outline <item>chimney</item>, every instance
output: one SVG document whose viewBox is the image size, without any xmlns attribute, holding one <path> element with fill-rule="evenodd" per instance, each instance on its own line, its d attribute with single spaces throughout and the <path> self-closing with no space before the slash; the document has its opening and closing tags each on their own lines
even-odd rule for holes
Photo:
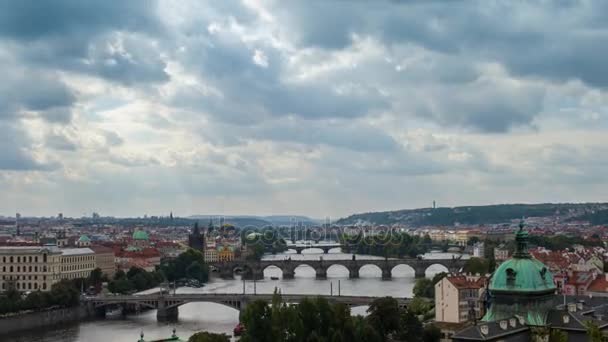
<svg viewBox="0 0 608 342">
<path fill-rule="evenodd" d="M 570 319 L 569 315 L 565 315 L 561 318 L 563 318 L 563 322 L 564 324 L 568 324 L 569 322 L 569 317 Z"/>
<path fill-rule="evenodd" d="M 501 320 L 499 323 L 500 328 L 503 330 L 507 330 L 508 326 L 508 322 L 505 320 Z"/>
<path fill-rule="evenodd" d="M 580 302 L 580 300 L 577 304 L 576 302 L 576 309 L 579 310 L 583 310 L 583 306 L 584 302 Z"/>
<path fill-rule="evenodd" d="M 577 305 L 574 303 L 568 303 L 567 308 L 568 312 L 576 312 L 577 310 Z"/>
<path fill-rule="evenodd" d="M 517 320 L 514 318 L 510 318 L 509 321 L 510 326 L 514 328 L 514 326 L 515 328 L 517 324 Z"/>
</svg>

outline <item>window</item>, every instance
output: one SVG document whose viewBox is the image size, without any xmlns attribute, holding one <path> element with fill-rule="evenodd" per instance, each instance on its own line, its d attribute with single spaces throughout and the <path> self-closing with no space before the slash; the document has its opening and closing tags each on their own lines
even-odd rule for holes
<svg viewBox="0 0 608 342">
<path fill-rule="evenodd" d="M 44 282 L 42 285 L 43 290 L 46 290 L 47 286 L 46 282 L 45 284 Z"/>
<path fill-rule="evenodd" d="M 46 263 L 47 261 L 47 254 L 43 254 L 43 262 Z"/>
<path fill-rule="evenodd" d="M 514 286 L 515 284 L 516 275 L 516 271 L 511 268 L 507 268 L 509 269 L 506 269 L 507 281 L 507 286 Z"/>
<path fill-rule="evenodd" d="M 10 259 L 10 263 L 13 263 L 13 256 L 11 256 Z"/>
</svg>

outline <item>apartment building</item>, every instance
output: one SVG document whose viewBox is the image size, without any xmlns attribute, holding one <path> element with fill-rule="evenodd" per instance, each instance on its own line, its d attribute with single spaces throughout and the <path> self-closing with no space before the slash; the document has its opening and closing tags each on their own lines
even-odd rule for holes
<svg viewBox="0 0 608 342">
<path fill-rule="evenodd" d="M 479 319 L 484 315 L 483 296 L 487 280 L 486 277 L 458 275 L 459 276 L 449 276 L 445 277 L 435 285 L 435 320 L 439 322 L 458 323 L 466 322 L 473 319 Z M 474 312 L 476 317 L 469 315 Z"/>
<path fill-rule="evenodd" d="M 4 246 L 0 248 L 0 291 L 5 291 L 12 288 L 22 291 L 33 291 L 38 290 L 45 291 L 50 290 L 51 286 L 61 279 L 61 262 L 62 253 L 60 249 L 55 246 L 50 247 L 44 246 Z"/>
<path fill-rule="evenodd" d="M 85 278 L 89 276 L 92 270 L 96 269 L 96 261 L 95 252 L 89 248 L 69 248 L 65 249 L 61 249 L 61 256 L 60 260 L 61 268 L 61 279 L 70 279 Z"/>
</svg>

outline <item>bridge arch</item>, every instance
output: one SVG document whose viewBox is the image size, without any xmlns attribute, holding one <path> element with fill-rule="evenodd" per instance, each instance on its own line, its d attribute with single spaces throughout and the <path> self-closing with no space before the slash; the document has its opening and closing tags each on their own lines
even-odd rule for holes
<svg viewBox="0 0 608 342">
<path fill-rule="evenodd" d="M 359 266 L 359 277 L 364 278 L 378 278 L 382 277 L 383 270 L 380 266 L 374 263 L 364 263 Z"/>
<path fill-rule="evenodd" d="M 328 266 L 326 271 L 329 278 L 348 278 L 350 273 L 350 271 L 347 266 L 346 266 L 342 264 L 332 264 Z"/>
<path fill-rule="evenodd" d="M 280 265 L 276 264 L 268 264 L 270 265 L 265 265 L 262 269 L 262 275 L 266 278 L 274 277 L 278 277 L 283 278 L 285 271 Z"/>
<path fill-rule="evenodd" d="M 316 271 L 315 267 L 311 264 L 307 263 L 303 261 L 298 261 L 298 262 L 293 269 L 294 271 L 294 277 L 309 278 L 315 277 L 316 273 Z"/>
<path fill-rule="evenodd" d="M 328 250 L 328 254 L 337 253 L 342 253 L 342 248 L 340 247 L 333 247 Z"/>
<path fill-rule="evenodd" d="M 425 276 L 428 277 L 432 277 L 436 274 L 443 272 L 449 273 L 450 271 L 449 267 L 446 265 L 440 262 L 436 262 L 429 265 L 425 268 Z"/>
<path fill-rule="evenodd" d="M 391 276 L 394 278 L 411 278 L 415 277 L 415 268 L 410 265 L 406 263 L 401 263 L 396 265 L 391 268 Z"/>
<path fill-rule="evenodd" d="M 179 307 L 184 305 L 191 304 L 208 304 L 210 303 L 232 308 L 238 311 L 242 309 L 243 305 L 241 301 L 237 299 L 233 300 L 217 300 L 206 299 L 202 300 L 185 301 L 168 305 L 164 309 L 170 309 Z"/>
</svg>

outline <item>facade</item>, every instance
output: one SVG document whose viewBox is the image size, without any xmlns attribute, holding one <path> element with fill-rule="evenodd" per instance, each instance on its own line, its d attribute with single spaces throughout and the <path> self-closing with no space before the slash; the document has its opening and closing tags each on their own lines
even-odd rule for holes
<svg viewBox="0 0 608 342">
<path fill-rule="evenodd" d="M 204 252 L 204 258 L 205 262 L 212 263 L 210 262 L 215 262 L 219 261 L 218 253 L 216 249 L 214 248 L 206 248 Z"/>
<path fill-rule="evenodd" d="M 5 291 L 12 288 L 22 291 L 27 291 L 36 290 L 47 291 L 51 289 L 51 286 L 60 280 L 61 251 L 55 246 L 50 247 L 30 246 L 10 246 L 6 247 L 0 247 L 0 291 Z"/>
<path fill-rule="evenodd" d="M 501 262 L 507 260 L 510 256 L 509 250 L 506 248 L 504 244 L 500 244 L 498 247 L 494 248 L 494 257 L 497 262 Z"/>
<path fill-rule="evenodd" d="M 217 250 L 218 257 L 218 261 L 222 262 L 226 262 L 233 261 L 235 256 L 234 249 L 234 247 L 230 246 L 223 245 L 218 247 Z"/>
<path fill-rule="evenodd" d="M 111 279 L 114 275 L 116 270 L 115 257 L 114 250 L 111 248 L 103 246 L 92 246 L 91 248 L 95 254 L 95 259 L 96 267 L 101 269 L 102 273 L 106 275 Z"/>
<path fill-rule="evenodd" d="M 460 275 L 458 276 L 449 276 L 445 277 L 435 285 L 435 319 L 437 322 L 460 323 L 478 320 L 484 315 L 484 306 L 483 302 L 485 290 L 485 285 L 487 280 L 485 277 Z"/>
<path fill-rule="evenodd" d="M 485 257 L 485 246 L 484 242 L 478 242 L 474 244 L 473 249 L 473 256 L 476 257 L 481 258 Z"/>
<path fill-rule="evenodd" d="M 61 279 L 70 279 L 85 278 L 89 276 L 92 270 L 96 269 L 96 257 L 94 251 L 89 248 L 69 248 L 61 250 Z"/>
</svg>

